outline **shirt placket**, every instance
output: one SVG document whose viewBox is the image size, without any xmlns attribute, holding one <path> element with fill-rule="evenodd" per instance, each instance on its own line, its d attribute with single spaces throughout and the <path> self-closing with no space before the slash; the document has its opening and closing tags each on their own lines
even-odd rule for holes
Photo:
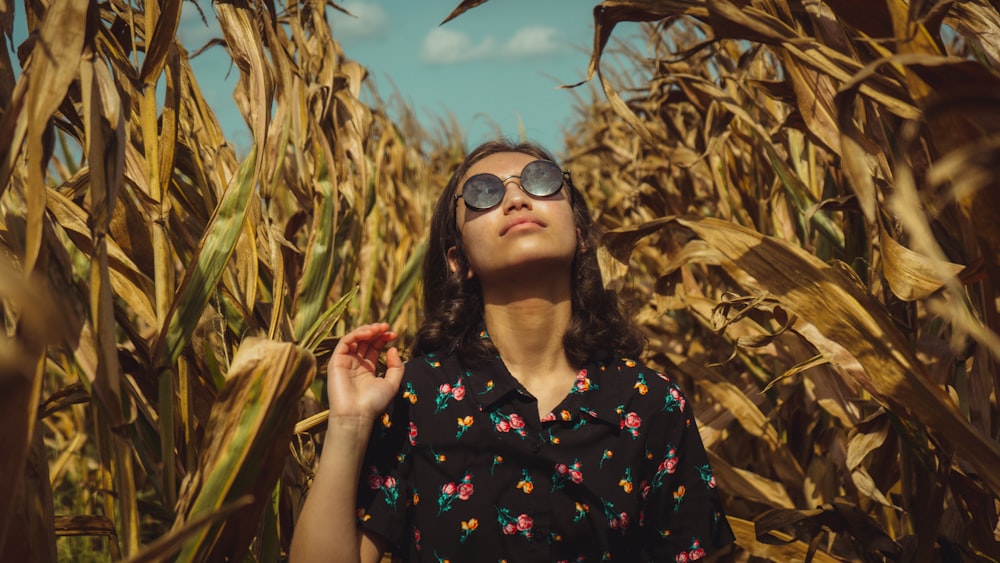
<svg viewBox="0 0 1000 563">
<path fill-rule="evenodd" d="M 525 422 L 525 434 L 523 438 L 514 438 L 518 441 L 509 445 L 519 451 L 517 458 L 524 461 L 519 466 L 510 470 L 519 472 L 518 489 L 523 496 L 516 505 L 525 507 L 518 514 L 530 517 L 530 523 L 522 518 L 518 523 L 519 528 L 530 526 L 530 534 L 524 534 L 524 530 L 518 530 L 527 540 L 524 545 L 525 553 L 524 561 L 551 561 L 551 549 L 553 521 L 553 493 L 551 485 L 552 463 L 551 446 L 543 435 L 542 425 L 538 420 L 537 401 L 525 390 L 519 387 L 516 392 L 516 398 L 510 405 L 511 411 L 517 413 Z"/>
</svg>

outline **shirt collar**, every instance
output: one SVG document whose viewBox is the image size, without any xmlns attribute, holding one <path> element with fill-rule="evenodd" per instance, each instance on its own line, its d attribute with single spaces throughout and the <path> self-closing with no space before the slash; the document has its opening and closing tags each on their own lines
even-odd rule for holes
<svg viewBox="0 0 1000 563">
<path fill-rule="evenodd" d="M 622 407 L 623 397 L 622 390 L 623 386 L 620 375 L 614 368 L 614 363 L 590 361 L 577 375 L 577 389 L 581 396 L 581 401 L 579 407 L 580 414 L 590 416 L 616 426 L 620 423 L 622 414 L 618 411 Z"/>
<path fill-rule="evenodd" d="M 509 372 L 499 357 L 495 358 L 483 364 L 479 364 L 472 367 L 462 367 L 465 374 L 465 384 L 481 407 L 488 408 L 505 397 L 508 393 L 521 391 L 521 387 L 516 380 Z"/>
<path fill-rule="evenodd" d="M 623 402 L 623 384 L 619 373 L 614 369 L 616 362 L 592 362 L 587 363 L 577 376 L 577 383 L 574 391 L 567 391 L 573 395 L 568 403 L 570 420 L 585 417 L 595 418 L 615 426 L 619 424 L 622 414 L 618 412 Z M 478 405 L 485 411 L 512 392 L 523 392 L 523 388 L 511 374 L 498 356 L 486 363 L 469 368 L 464 366 L 464 384 L 476 399 Z"/>
</svg>

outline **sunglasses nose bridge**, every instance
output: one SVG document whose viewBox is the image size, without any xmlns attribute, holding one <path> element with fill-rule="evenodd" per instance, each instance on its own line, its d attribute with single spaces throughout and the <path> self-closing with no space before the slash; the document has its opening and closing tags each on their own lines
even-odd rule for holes
<svg viewBox="0 0 1000 563">
<path fill-rule="evenodd" d="M 503 188 L 501 199 L 498 205 L 504 206 L 504 202 L 511 194 L 515 199 L 517 201 L 528 201 L 531 199 L 526 197 L 520 197 L 528 194 L 522 182 L 522 175 L 518 174 L 519 175 L 510 175 L 500 179 Z M 514 190 L 512 195 L 507 184 L 513 183 L 514 178 L 516 181 L 516 185 L 518 189 Z M 519 203 L 516 205 L 524 205 L 523 203 Z"/>
<path fill-rule="evenodd" d="M 518 186 L 521 186 L 521 175 L 510 175 L 500 179 L 501 184 L 506 189 L 507 184 L 512 180 L 516 178 Z"/>
</svg>

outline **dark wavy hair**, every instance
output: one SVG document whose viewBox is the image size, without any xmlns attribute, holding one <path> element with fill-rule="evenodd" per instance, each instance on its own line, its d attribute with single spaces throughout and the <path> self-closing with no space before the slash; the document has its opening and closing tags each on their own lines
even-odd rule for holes
<svg viewBox="0 0 1000 563">
<path fill-rule="evenodd" d="M 459 353 L 465 362 L 480 363 L 495 357 L 497 352 L 490 340 L 482 338 L 480 332 L 484 326 L 482 292 L 478 277 L 467 279 L 468 265 L 456 219 L 456 202 L 454 196 L 459 184 L 471 166 L 490 155 L 506 152 L 515 152 L 555 162 L 555 158 L 541 146 L 528 142 L 517 143 L 501 139 L 484 143 L 471 151 L 456 169 L 437 203 L 432 217 L 429 242 L 423 268 L 424 320 L 417 334 L 413 355 L 432 353 Z M 576 254 L 571 265 L 572 316 L 564 338 L 564 345 L 568 359 L 576 367 L 580 367 L 589 360 L 616 355 L 637 357 L 645 346 L 645 339 L 629 317 L 623 314 L 618 295 L 604 289 L 596 255 L 600 234 L 590 215 L 585 199 L 567 174 L 566 178 L 575 224 L 580 234 Z M 453 246 L 458 250 L 459 272 L 453 272 L 447 261 L 448 249 Z"/>
</svg>

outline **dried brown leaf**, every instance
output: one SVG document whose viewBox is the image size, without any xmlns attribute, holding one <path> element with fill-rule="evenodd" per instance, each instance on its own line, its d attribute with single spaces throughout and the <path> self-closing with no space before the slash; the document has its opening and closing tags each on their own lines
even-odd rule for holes
<svg viewBox="0 0 1000 563">
<path fill-rule="evenodd" d="M 894 294 L 905 301 L 924 299 L 942 288 L 949 280 L 953 280 L 965 268 L 961 265 L 925 256 L 905 247 L 893 238 L 884 228 L 880 228 L 880 241 L 885 261 L 884 273 L 887 281 Z"/>
<path fill-rule="evenodd" d="M 722 253 L 728 260 L 722 264 L 729 273 L 745 272 L 787 308 L 812 323 L 827 337 L 846 347 L 865 369 L 863 373 L 854 372 L 860 383 L 883 403 L 922 422 L 953 446 L 962 458 L 978 470 L 981 478 L 995 491 L 1000 491 L 1000 451 L 994 443 L 970 425 L 943 391 L 930 383 L 922 365 L 913 355 L 892 321 L 880 311 L 874 300 L 829 267 L 799 248 L 723 221 L 706 218 L 664 218 L 635 228 L 621 229 L 608 234 L 633 239 L 639 233 L 682 226 L 691 230 Z"/>
</svg>

